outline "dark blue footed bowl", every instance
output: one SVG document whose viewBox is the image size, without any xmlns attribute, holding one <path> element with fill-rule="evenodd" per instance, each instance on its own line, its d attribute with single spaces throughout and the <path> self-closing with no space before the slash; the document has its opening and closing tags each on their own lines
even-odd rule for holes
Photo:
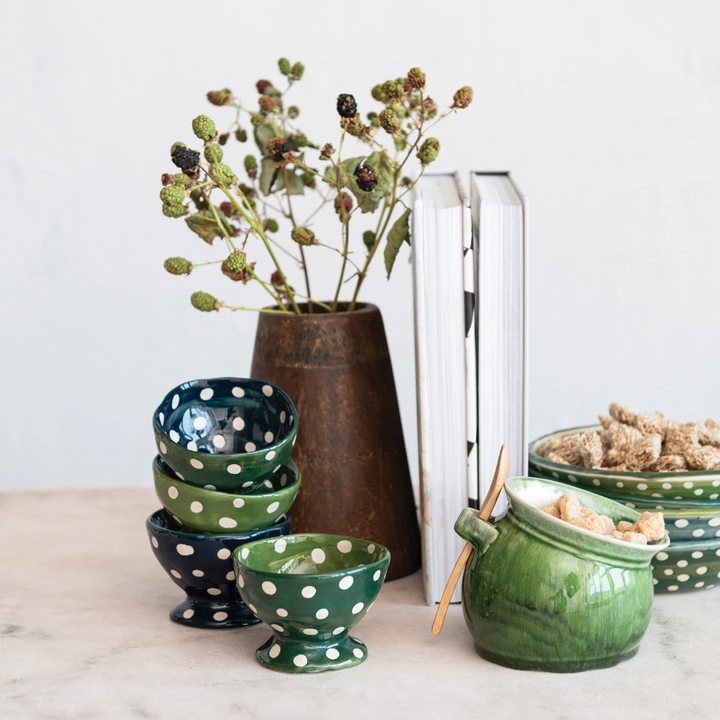
<svg viewBox="0 0 720 720">
<path fill-rule="evenodd" d="M 270 527 L 245 533 L 224 534 L 193 533 L 182 530 L 177 522 L 164 509 L 154 512 L 145 522 L 152 549 L 158 561 L 173 580 L 186 594 L 186 599 L 170 611 L 171 620 L 192 627 L 216 629 L 243 627 L 261 622 L 242 601 L 236 587 L 232 556 L 235 549 L 243 544 L 257 540 L 290 534 L 290 520 L 283 515 Z"/>
</svg>

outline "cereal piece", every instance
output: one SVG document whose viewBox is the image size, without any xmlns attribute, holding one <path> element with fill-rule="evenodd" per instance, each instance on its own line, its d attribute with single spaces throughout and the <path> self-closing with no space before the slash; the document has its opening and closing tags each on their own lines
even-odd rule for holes
<svg viewBox="0 0 720 720">
<path fill-rule="evenodd" d="M 661 439 L 664 439 L 668 422 L 664 415 L 658 412 L 650 414 L 641 414 L 634 425 L 639 431 L 645 435 L 650 434 L 656 434 L 660 435 Z"/>
<path fill-rule="evenodd" d="M 615 421 L 611 418 L 607 416 L 599 415 L 598 417 L 600 421 L 602 428 L 605 430 L 609 429 Z"/>
<path fill-rule="evenodd" d="M 622 535 L 622 539 L 627 542 L 646 545 L 648 541 L 645 535 L 635 532 L 623 532 Z"/>
<path fill-rule="evenodd" d="M 640 416 L 638 412 L 627 406 L 623 406 L 616 403 L 610 403 L 609 410 L 611 417 L 620 423 L 628 425 L 635 426 Z"/>
<path fill-rule="evenodd" d="M 692 470 L 708 470 L 716 468 L 720 463 L 720 449 L 710 445 L 706 445 L 695 448 L 692 448 L 685 452 L 684 456 L 688 466 Z"/>
<path fill-rule="evenodd" d="M 603 458 L 603 466 L 608 468 L 624 465 L 626 455 L 626 451 L 620 451 L 613 448 L 610 448 L 605 451 Z"/>
<path fill-rule="evenodd" d="M 635 532 L 640 533 L 646 537 L 648 541 L 656 541 L 662 539 L 665 533 L 665 527 L 663 513 L 657 513 L 643 512 L 641 516 L 635 525 Z M 619 524 L 617 529 L 620 529 Z"/>
<path fill-rule="evenodd" d="M 597 468 L 601 467 L 603 458 L 603 452 L 602 443 L 599 435 L 594 431 L 586 431 L 580 438 L 580 450 L 583 466 L 589 468 Z"/>
<path fill-rule="evenodd" d="M 610 427 L 603 432 L 603 444 L 621 452 L 627 452 L 643 435 L 637 428 L 617 422 L 614 422 Z"/>
<path fill-rule="evenodd" d="M 704 424 L 709 428 L 713 430 L 720 430 L 720 422 L 711 418 L 708 418 L 705 422 Z"/>
<path fill-rule="evenodd" d="M 576 496 L 567 492 L 557 500 L 557 506 L 560 512 L 561 519 L 567 521 L 580 516 L 580 505 Z"/>
<path fill-rule="evenodd" d="M 617 525 L 617 530 L 622 533 L 625 532 L 635 532 L 635 524 L 625 521 L 620 521 Z"/>
<path fill-rule="evenodd" d="M 710 445 L 716 447 L 720 447 L 720 427 L 713 419 L 708 419 L 705 423 L 699 424 L 699 442 L 703 445 Z"/>
<path fill-rule="evenodd" d="M 662 440 L 660 434 L 652 434 L 643 437 L 635 443 L 625 457 L 625 463 L 629 470 L 636 471 L 646 469 L 656 461 L 660 455 L 662 448 Z"/>
<path fill-rule="evenodd" d="M 556 503 L 552 503 L 545 507 L 543 511 L 544 512 L 556 518 L 561 519 L 561 515 Z"/>
<path fill-rule="evenodd" d="M 683 424 L 672 421 L 668 421 L 662 453 L 664 455 L 685 455 L 687 451 L 699 445 L 699 424 L 695 423 L 689 423 Z"/>
<path fill-rule="evenodd" d="M 568 464 L 568 463 L 564 455 L 561 455 L 555 452 L 550 452 L 546 457 L 547 461 L 555 462 L 561 464 Z"/>
<path fill-rule="evenodd" d="M 675 472 L 682 471 L 687 469 L 687 464 L 684 457 L 681 455 L 661 455 L 650 467 L 649 469 L 654 472 Z"/>
<path fill-rule="evenodd" d="M 618 472 L 626 472 L 630 469 L 624 463 L 619 465 L 607 467 L 608 470 Z"/>
<path fill-rule="evenodd" d="M 559 444 L 560 438 L 556 437 L 551 437 L 539 448 L 536 451 L 538 455 L 544 458 L 548 458 L 549 454 L 553 453 L 556 449 Z"/>
</svg>

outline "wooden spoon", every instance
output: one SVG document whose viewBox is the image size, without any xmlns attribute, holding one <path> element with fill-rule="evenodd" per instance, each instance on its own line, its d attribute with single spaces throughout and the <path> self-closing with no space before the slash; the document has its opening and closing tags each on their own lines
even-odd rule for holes
<svg viewBox="0 0 720 720">
<path fill-rule="evenodd" d="M 466 544 L 452 571 L 445 588 L 432 626 L 432 631 L 435 636 L 440 634 L 451 598 L 455 588 L 473 548 L 470 542 Z M 490 516 L 505 482 L 509 468 L 509 454 L 507 445 L 503 445 L 500 451 L 492 483 L 479 512 L 479 517 L 487 522 Z"/>
</svg>

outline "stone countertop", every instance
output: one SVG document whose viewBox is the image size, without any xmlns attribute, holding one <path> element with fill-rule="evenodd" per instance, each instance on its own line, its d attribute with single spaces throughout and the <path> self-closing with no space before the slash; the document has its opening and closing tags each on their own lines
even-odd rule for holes
<svg viewBox="0 0 720 720">
<path fill-rule="evenodd" d="M 358 624 L 354 634 L 370 648 L 368 660 L 356 668 L 317 675 L 284 675 L 261 668 L 253 653 L 270 635 L 264 624 L 244 629 L 209 631 L 187 628 L 170 622 L 168 612 L 183 596 L 152 557 L 143 521 L 158 505 L 151 489 L 2 492 L 0 498 L 0 716 L 5 720 L 24 718 L 56 720 L 214 718 L 315 720 L 385 718 L 513 718 L 586 720 L 628 717 L 638 720 L 688 717 L 697 720 L 720 718 L 720 589 L 656 597 L 651 624 L 637 657 L 614 668 L 572 675 L 514 671 L 484 661 L 475 652 L 459 606 L 452 606 L 440 638 L 429 632 L 435 609 L 423 604 L 420 574 L 384 585 L 371 614 Z"/>
</svg>

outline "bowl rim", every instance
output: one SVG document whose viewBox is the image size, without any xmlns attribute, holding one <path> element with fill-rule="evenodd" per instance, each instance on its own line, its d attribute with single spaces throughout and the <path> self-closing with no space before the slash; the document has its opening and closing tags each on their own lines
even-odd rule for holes
<svg viewBox="0 0 720 720">
<path fill-rule="evenodd" d="M 160 513 L 164 513 L 172 518 L 172 514 L 166 508 L 161 507 L 150 514 L 146 519 L 146 526 L 157 532 L 166 532 L 172 535 L 185 538 L 192 538 L 196 540 L 203 540 L 208 538 L 221 540 L 230 540 L 245 537 L 260 532 L 264 532 L 272 530 L 286 524 L 290 527 L 291 519 L 284 513 L 273 523 L 266 527 L 239 533 L 224 533 L 220 534 L 202 531 L 203 532 L 189 532 L 158 526 L 153 519 Z M 264 539 L 274 539 L 272 538 L 260 538 L 260 542 Z"/>
<path fill-rule="evenodd" d="M 271 499 L 282 499 L 289 494 L 289 490 L 293 488 L 299 489 L 302 478 L 301 472 L 291 457 L 289 457 L 279 466 L 281 468 L 292 463 L 296 477 L 294 482 L 278 490 L 261 494 L 255 494 L 252 488 L 247 494 L 229 492 L 217 488 L 214 490 L 189 483 L 178 478 L 172 478 L 163 471 L 158 465 L 158 458 L 168 463 L 159 453 L 153 458 L 152 465 L 153 474 L 157 473 L 169 482 L 178 483 L 185 488 L 190 488 L 200 494 L 199 497 L 211 497 L 215 499 L 217 492 L 229 499 L 236 498 L 242 498 L 245 504 L 249 498 L 257 501 Z"/>
<path fill-rule="evenodd" d="M 720 479 L 720 470 L 691 470 L 675 472 L 649 471 L 617 471 L 604 468 L 590 468 L 555 462 L 545 459 L 534 451 L 541 441 L 547 441 L 550 437 L 558 435 L 566 435 L 591 430 L 602 430 L 602 425 L 597 425 L 580 426 L 558 430 L 544 435 L 530 442 L 528 448 L 528 460 L 552 468 L 572 473 L 576 470 L 581 473 L 590 473 L 610 478 L 615 477 L 645 479 L 651 479 L 661 476 L 665 478 L 691 476 L 697 478 Z"/>
<path fill-rule="evenodd" d="M 387 547 L 374 541 L 345 535 L 339 535 L 320 533 L 292 533 L 281 538 L 264 538 L 244 545 L 235 549 L 232 554 L 234 560 L 242 570 L 256 575 L 260 577 L 275 578 L 279 576 L 307 579 L 320 579 L 360 572 L 371 569 L 381 569 L 382 565 L 387 562 L 388 566 L 391 559 L 391 554 Z M 291 538 L 324 538 L 337 541 L 345 540 L 362 542 L 375 545 L 376 548 L 383 548 L 383 556 L 374 562 L 346 569 L 329 571 L 322 573 L 277 573 L 264 570 L 256 570 L 245 565 L 240 555 L 243 549 L 251 550 L 248 545 L 273 544 L 280 539 L 287 540 Z"/>
<path fill-rule="evenodd" d="M 296 407 L 288 394 L 278 386 L 271 382 L 255 378 L 242 378 L 226 376 L 212 378 L 199 378 L 181 383 L 167 392 L 153 413 L 153 429 L 165 440 L 180 451 L 192 457 L 205 456 L 222 459 L 254 458 L 263 456 L 272 451 L 276 451 L 285 446 L 297 432 L 299 425 L 299 419 Z M 160 425 L 158 417 L 165 402 L 175 394 L 179 393 L 179 388 L 188 389 L 184 386 L 192 386 L 197 387 L 200 382 L 217 382 L 222 381 L 228 384 L 232 383 L 236 385 L 250 382 L 270 386 L 286 399 L 292 411 L 293 422 L 286 436 L 282 439 L 265 448 L 243 453 L 227 453 L 219 452 L 213 453 L 189 450 L 172 440 Z"/>
<path fill-rule="evenodd" d="M 715 537 L 702 540 L 692 539 L 694 540 L 681 540 L 671 541 L 670 546 L 663 551 L 669 554 L 675 551 L 688 551 L 708 549 L 715 550 L 720 550 L 720 537 Z M 717 557 L 718 561 L 720 561 L 720 556 Z M 698 562 L 701 560 L 698 557 Z M 663 562 L 661 559 L 659 562 Z"/>
</svg>

